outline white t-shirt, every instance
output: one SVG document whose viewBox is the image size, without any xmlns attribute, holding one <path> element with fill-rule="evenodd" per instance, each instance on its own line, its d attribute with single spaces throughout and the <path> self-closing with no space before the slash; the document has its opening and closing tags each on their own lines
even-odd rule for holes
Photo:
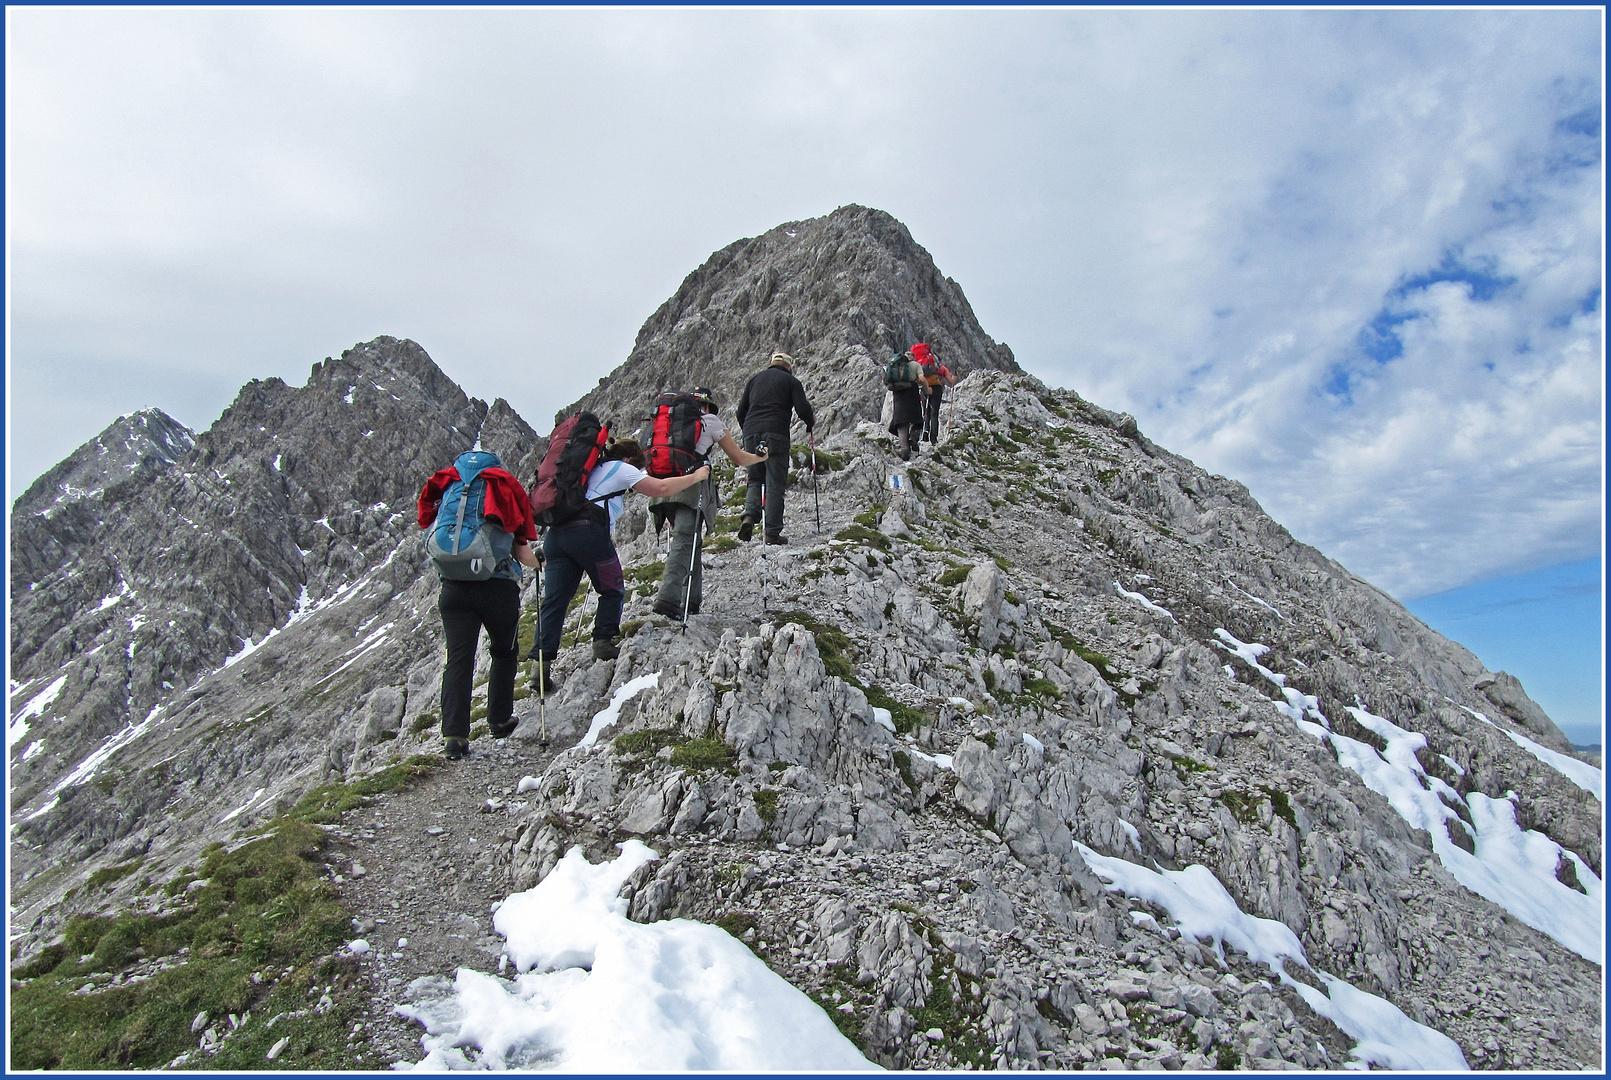
<svg viewBox="0 0 1611 1080">
<path fill-rule="evenodd" d="M 701 456 L 709 454 L 714 446 L 726 432 L 725 422 L 715 413 L 704 413 L 700 419 L 701 425 L 701 433 L 694 447 L 695 453 Z"/>
<path fill-rule="evenodd" d="M 595 499 L 603 495 L 634 487 L 638 482 L 647 477 L 647 473 L 622 460 L 612 460 L 597 466 L 591 475 L 585 494 L 588 499 Z M 609 525 L 612 530 L 624 508 L 624 496 L 617 496 L 605 502 L 609 515 Z"/>
</svg>

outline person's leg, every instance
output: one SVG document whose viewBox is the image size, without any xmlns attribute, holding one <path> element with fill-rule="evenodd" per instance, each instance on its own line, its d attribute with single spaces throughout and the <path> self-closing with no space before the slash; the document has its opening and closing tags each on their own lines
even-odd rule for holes
<svg viewBox="0 0 1611 1080">
<path fill-rule="evenodd" d="M 654 606 L 656 612 L 674 618 L 682 618 L 698 517 L 694 507 L 675 506 L 669 549 L 659 590 Z"/>
<path fill-rule="evenodd" d="M 766 463 L 746 467 L 747 484 L 743 514 L 738 539 L 747 542 L 753 534 L 753 526 L 761 521 L 764 484 L 766 476 Z M 767 435 L 760 432 L 745 432 L 742 448 L 755 454 Z"/>
<path fill-rule="evenodd" d="M 513 716 L 513 692 L 519 664 L 518 626 L 520 613 L 520 588 L 518 583 L 507 579 L 496 578 L 485 583 L 482 590 L 480 618 L 488 633 L 491 662 L 488 685 L 487 714 L 489 729 L 496 738 L 508 733 L 516 726 Z"/>
<path fill-rule="evenodd" d="M 475 653 L 482 623 L 465 586 L 472 583 L 445 580 L 440 583 L 439 608 L 445 633 L 447 656 L 441 686 L 441 732 L 444 738 L 467 738 L 469 732 Z"/>
<path fill-rule="evenodd" d="M 620 617 L 624 601 L 624 571 L 607 527 L 591 524 L 575 532 L 588 534 L 580 541 L 587 545 L 589 560 L 583 564 L 598 595 L 593 635 L 593 641 L 610 641 L 619 634 Z"/>
<path fill-rule="evenodd" d="M 557 655 L 563 630 L 565 614 L 581 580 L 583 566 L 571 552 L 570 534 L 583 531 L 579 528 L 550 529 L 544 544 L 545 563 L 544 598 L 540 614 L 540 650 L 550 664 Z"/>
<path fill-rule="evenodd" d="M 765 464 L 765 533 L 769 536 L 780 535 L 783 527 L 785 494 L 791 451 L 791 445 L 787 433 L 775 433 L 767 437 L 769 456 Z"/>
<path fill-rule="evenodd" d="M 936 444 L 938 440 L 940 413 L 943 397 L 937 389 L 928 399 L 927 418 L 927 436 L 930 444 Z"/>
<path fill-rule="evenodd" d="M 692 582 L 690 596 L 687 610 L 689 614 L 698 614 L 702 605 L 702 567 L 703 525 L 698 516 L 694 514 L 695 522 L 692 545 Z"/>
</svg>

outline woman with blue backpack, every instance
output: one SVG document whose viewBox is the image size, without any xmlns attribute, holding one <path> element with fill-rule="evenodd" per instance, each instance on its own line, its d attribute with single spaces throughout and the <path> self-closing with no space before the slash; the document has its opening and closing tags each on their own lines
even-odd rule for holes
<svg viewBox="0 0 1611 1080">
<path fill-rule="evenodd" d="M 486 629 L 492 661 L 487 690 L 487 720 L 492 738 L 505 738 L 515 730 L 513 691 L 519 664 L 518 630 L 521 565 L 537 569 L 541 564 L 530 543 L 537 535 L 525 489 L 494 454 L 477 450 L 463 453 L 451 467 L 437 471 L 427 482 L 419 495 L 417 521 L 427 532 L 426 547 L 442 583 L 438 604 L 446 640 L 447 656 L 441 684 L 441 723 L 445 758 L 458 761 L 468 755 L 471 706 L 476 650 L 481 630 Z"/>
</svg>

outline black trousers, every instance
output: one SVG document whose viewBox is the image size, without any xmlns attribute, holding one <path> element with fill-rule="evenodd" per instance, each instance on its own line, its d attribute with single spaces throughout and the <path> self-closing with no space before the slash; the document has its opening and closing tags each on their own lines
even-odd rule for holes
<svg viewBox="0 0 1611 1080">
<path fill-rule="evenodd" d="M 926 400 L 926 413 L 924 431 L 924 437 L 931 443 L 937 443 L 940 428 L 941 408 L 943 400 L 943 387 L 937 386 L 931 389 Z"/>
<path fill-rule="evenodd" d="M 439 607 L 446 638 L 447 660 L 441 687 L 442 735 L 463 738 L 469 735 L 471 703 L 476 651 L 480 632 L 484 627 L 489 639 L 492 662 L 488 686 L 487 717 L 490 727 L 509 728 L 513 717 L 513 693 L 518 664 L 519 583 L 508 579 L 494 578 L 485 582 L 442 580 Z"/>
<path fill-rule="evenodd" d="M 754 521 L 762 522 L 764 490 L 764 534 L 779 535 L 783 529 L 785 493 L 791 454 L 791 445 L 788 433 L 756 431 L 744 433 L 744 450 L 754 453 L 765 447 L 771 452 L 764 463 L 747 467 L 747 485 L 744 513 Z"/>
</svg>

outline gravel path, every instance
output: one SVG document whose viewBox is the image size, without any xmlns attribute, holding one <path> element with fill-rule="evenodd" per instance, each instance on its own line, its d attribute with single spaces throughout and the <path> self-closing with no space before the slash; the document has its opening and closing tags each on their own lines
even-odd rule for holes
<svg viewBox="0 0 1611 1080">
<path fill-rule="evenodd" d="M 522 776 L 539 776 L 557 748 L 512 738 L 498 742 L 485 737 L 474 741 L 470 758 L 441 767 L 402 790 L 378 796 L 342 817 L 330 855 L 343 902 L 355 915 L 354 937 L 367 941 L 372 950 L 360 958 L 361 969 L 370 981 L 372 1003 L 363 1034 L 384 1061 L 421 1060 L 423 1027 L 394 1013 L 413 979 L 431 976 L 451 978 L 460 966 L 497 971 L 502 945 L 491 924 L 491 906 L 508 894 L 504 832 L 522 806 L 517 787 Z"/>
</svg>

